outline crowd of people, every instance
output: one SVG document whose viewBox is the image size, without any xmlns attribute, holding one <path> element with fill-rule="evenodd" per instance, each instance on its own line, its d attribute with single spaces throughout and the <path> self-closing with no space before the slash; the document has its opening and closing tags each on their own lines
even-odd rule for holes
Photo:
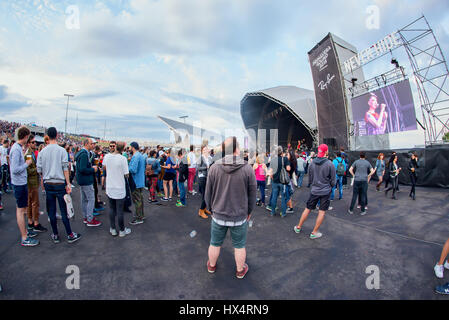
<svg viewBox="0 0 449 320">
<path fill-rule="evenodd" d="M 4 137 L 9 139 L 13 139 L 15 131 L 19 126 L 20 128 L 20 123 L 4 121 L 5 120 L 0 120 L 0 137 Z"/>
<path fill-rule="evenodd" d="M 193 145 L 188 150 L 176 149 L 142 147 L 136 142 L 129 143 L 110 141 L 107 147 L 98 146 L 91 138 L 85 138 L 81 145 L 58 143 L 58 131 L 53 127 L 48 129 L 44 144 L 37 148 L 35 138 L 26 126 L 21 126 L 17 132 L 18 141 L 11 143 L 8 139 L 4 139 L 0 148 L 1 171 L 0 188 L 5 192 L 14 191 L 17 208 L 17 221 L 21 236 L 21 246 L 36 246 L 40 242 L 35 238 L 38 234 L 48 231 L 39 221 L 39 188 L 45 191 L 46 209 L 51 227 L 51 239 L 55 244 L 61 241 L 57 224 L 57 202 L 60 209 L 59 217 L 62 221 L 69 244 L 81 239 L 81 234 L 72 230 L 66 204 L 76 181 L 81 194 L 81 209 L 86 227 L 96 227 L 102 224 L 97 218 L 105 209 L 98 192 L 100 186 L 105 192 L 109 201 L 109 231 L 112 236 L 124 237 L 132 232 L 125 224 L 124 211 L 131 212 L 130 207 L 134 205 L 133 219 L 128 223 L 135 226 L 145 222 L 145 203 L 171 202 L 177 197 L 176 208 L 187 207 L 187 198 L 196 195 L 193 182 L 197 182 L 201 200 L 197 215 L 203 219 L 211 219 L 211 238 L 208 256 L 207 268 L 210 273 L 215 272 L 220 249 L 229 228 L 235 250 L 236 276 L 243 279 L 249 268 L 246 262 L 246 234 L 251 214 L 256 205 L 266 208 L 271 216 L 275 216 L 277 210 L 282 218 L 294 212 L 293 193 L 303 187 L 303 178 L 308 173 L 308 201 L 297 225 L 292 229 L 299 235 L 311 211 L 318 207 L 318 215 L 309 239 L 320 239 L 323 235 L 320 231 L 326 211 L 334 209 L 329 205 L 335 200 L 337 188 L 339 200 L 343 199 L 344 185 L 352 184 L 352 198 L 347 212 L 352 215 L 357 202 L 362 216 L 368 212 L 368 185 L 373 175 L 377 176 L 376 190 L 380 192 L 381 184 L 385 182 L 385 196 L 392 190 L 392 199 L 397 199 L 398 185 L 398 176 L 402 169 L 398 164 L 398 156 L 394 151 L 386 163 L 384 153 L 379 154 L 375 164 L 368 161 L 364 152 L 360 152 L 360 158 L 350 164 L 346 153 L 341 149 L 330 159 L 328 147 L 324 144 L 319 146 L 317 153 L 305 151 L 300 145 L 295 149 L 290 145 L 285 148 L 278 146 L 266 153 L 241 152 L 236 137 L 226 139 L 218 149 L 210 149 L 206 141 L 197 151 Z M 412 183 L 409 195 L 412 200 L 416 199 L 416 185 L 419 163 L 417 154 L 412 153 L 406 169 Z M 448 268 L 449 264 L 445 259 L 449 251 L 449 239 L 443 251 L 441 260 L 435 267 L 435 274 L 441 279 L 444 267 Z M 145 188 L 149 191 L 146 202 L 144 194 Z M 271 185 L 270 197 L 265 195 Z"/>
</svg>

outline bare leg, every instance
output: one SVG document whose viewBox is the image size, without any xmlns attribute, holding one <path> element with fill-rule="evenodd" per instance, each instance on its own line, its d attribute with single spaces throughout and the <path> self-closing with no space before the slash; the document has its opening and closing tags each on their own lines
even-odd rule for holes
<svg viewBox="0 0 449 320">
<path fill-rule="evenodd" d="M 209 248 L 208 253 L 210 265 L 211 267 L 215 267 L 217 261 L 220 254 L 220 251 L 221 247 L 217 247 L 210 245 Z"/>
<path fill-rule="evenodd" d="M 318 215 L 315 226 L 312 232 L 312 234 L 316 234 L 318 232 L 319 228 L 324 220 L 325 214 L 327 212 L 320 210 L 319 209 Z"/>
<path fill-rule="evenodd" d="M 449 252 L 449 238 L 445 243 L 445 244 L 442 251 L 440 259 L 438 265 L 443 265 L 447 256 L 448 256 Z"/>
<path fill-rule="evenodd" d="M 237 270 L 238 272 L 243 271 L 246 258 L 246 248 L 244 248 L 238 249 L 236 248 L 234 249 L 235 253 L 235 258 Z"/>
<path fill-rule="evenodd" d="M 383 176 L 380 176 L 379 179 L 378 183 L 377 183 L 376 187 L 378 190 L 381 185 L 383 181 Z"/>
<path fill-rule="evenodd" d="M 298 226 L 296 227 L 301 228 L 304 223 L 307 219 L 309 214 L 310 214 L 311 210 L 306 208 L 303 212 L 298 225 Z"/>
<path fill-rule="evenodd" d="M 22 240 L 25 240 L 27 237 L 27 232 L 25 226 L 25 218 L 24 216 L 26 212 L 27 208 L 17 208 L 16 213 L 17 219 L 17 223 L 21 234 Z"/>
<path fill-rule="evenodd" d="M 173 192 L 173 180 L 171 180 L 170 179 L 169 184 L 170 198 L 172 198 Z"/>
<path fill-rule="evenodd" d="M 163 184 L 164 192 L 166 200 L 168 197 L 168 192 L 167 181 L 165 180 L 164 179 Z"/>
</svg>

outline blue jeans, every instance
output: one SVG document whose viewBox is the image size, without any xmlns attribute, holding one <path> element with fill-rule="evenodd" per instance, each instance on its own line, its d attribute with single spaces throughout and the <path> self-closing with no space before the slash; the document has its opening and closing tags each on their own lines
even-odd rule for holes
<svg viewBox="0 0 449 320">
<path fill-rule="evenodd" d="M 180 192 L 180 202 L 184 205 L 186 205 L 186 195 L 185 182 L 178 182 L 178 184 Z"/>
<path fill-rule="evenodd" d="M 290 201 L 293 194 L 293 190 L 292 186 L 293 182 L 289 183 L 291 184 L 286 185 L 286 200 L 287 202 Z"/>
<path fill-rule="evenodd" d="M 160 192 L 163 192 L 164 188 L 163 190 L 163 179 L 158 179 L 158 187 Z"/>
<path fill-rule="evenodd" d="M 176 195 L 178 194 L 178 182 L 176 178 L 176 172 L 175 175 L 175 179 L 173 181 L 173 194 Z"/>
<path fill-rule="evenodd" d="M 302 186 L 303 180 L 305 173 L 305 171 L 298 171 L 297 175 L 298 177 L 297 186 L 300 187 Z"/>
<path fill-rule="evenodd" d="M 57 184 L 59 185 L 47 184 L 45 182 L 44 186 L 46 193 L 46 200 L 49 218 L 50 218 L 50 222 L 54 235 L 58 235 L 57 223 L 56 212 L 56 202 L 58 202 L 61 213 L 63 223 L 65 227 L 67 235 L 71 235 L 72 233 L 69 220 L 67 214 L 67 209 L 66 204 L 64 199 L 64 195 L 66 194 L 65 184 Z"/>
<path fill-rule="evenodd" d="M 342 199 L 343 193 L 343 176 L 336 176 L 336 184 L 332 189 L 331 198 L 329 199 L 334 200 L 335 190 L 338 185 L 339 191 L 339 199 Z"/>
<path fill-rule="evenodd" d="M 265 192 L 266 182 L 264 181 L 257 181 L 257 186 L 259 189 L 261 196 L 261 203 L 265 204 Z"/>
<path fill-rule="evenodd" d="M 277 202 L 277 199 L 280 193 L 281 196 L 281 206 L 282 216 L 286 216 L 287 202 L 287 190 L 288 186 L 280 183 L 274 183 L 273 181 L 272 186 L 272 197 L 270 205 L 271 205 L 272 210 L 271 214 L 275 216 L 275 210 Z"/>
<path fill-rule="evenodd" d="M 8 188 L 9 182 L 9 168 L 7 164 L 5 164 L 1 166 L 0 181 L 0 189 L 2 189 L 6 192 Z M 11 191 L 11 188 L 10 189 Z"/>
<path fill-rule="evenodd" d="M 95 204 L 95 193 L 93 185 L 81 185 L 80 188 L 81 210 L 82 208 L 83 218 L 84 218 L 89 222 L 91 222 L 94 217 L 93 215 Z"/>
</svg>

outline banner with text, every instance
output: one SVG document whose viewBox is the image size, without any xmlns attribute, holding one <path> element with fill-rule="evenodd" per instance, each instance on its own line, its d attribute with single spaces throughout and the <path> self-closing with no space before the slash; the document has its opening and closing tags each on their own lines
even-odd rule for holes
<svg viewBox="0 0 449 320">
<path fill-rule="evenodd" d="M 348 133 L 347 126 L 346 105 L 345 101 L 341 75 L 338 67 L 339 63 L 337 57 L 331 35 L 327 35 L 319 44 L 308 53 L 312 72 L 316 102 L 318 123 L 319 142 L 333 145 L 333 147 L 348 147 Z"/>
</svg>

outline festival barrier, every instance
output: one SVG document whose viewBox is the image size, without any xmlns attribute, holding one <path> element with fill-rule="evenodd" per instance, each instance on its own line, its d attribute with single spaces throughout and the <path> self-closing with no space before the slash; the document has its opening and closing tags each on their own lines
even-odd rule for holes
<svg viewBox="0 0 449 320">
<path fill-rule="evenodd" d="M 415 151 L 418 156 L 418 162 L 419 168 L 416 172 L 418 177 L 417 182 L 417 186 L 449 188 L 449 172 L 448 168 L 449 160 L 449 146 L 431 146 L 433 147 L 422 148 L 395 150 L 398 156 L 398 166 L 402 168 L 399 177 L 399 184 L 411 185 L 408 167 L 411 153 Z M 366 159 L 374 166 L 376 162 L 378 154 L 382 152 L 385 156 L 385 162 L 387 163 L 393 151 L 391 150 L 380 150 L 376 151 L 366 151 Z M 355 160 L 359 159 L 360 151 L 351 151 L 346 152 L 349 164 L 352 164 Z M 372 180 L 377 180 L 377 177 L 375 173 Z"/>
</svg>

